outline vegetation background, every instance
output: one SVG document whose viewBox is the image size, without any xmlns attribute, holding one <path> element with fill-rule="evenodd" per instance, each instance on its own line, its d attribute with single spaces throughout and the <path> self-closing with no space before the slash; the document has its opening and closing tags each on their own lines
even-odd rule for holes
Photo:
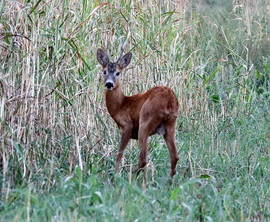
<svg viewBox="0 0 270 222">
<path fill-rule="evenodd" d="M 80 0 L 5 0 L 0 2 L 0 187 L 0 221 L 270 221 L 270 38 L 270 0 L 237 0 L 229 1 L 207 0 L 179 0 L 119 1 L 113 0 L 109 2 Z M 114 165 L 120 134 L 105 108 L 101 69 L 96 60 L 96 49 L 105 46 L 107 37 L 111 43 L 112 57 L 117 57 L 121 44 L 130 30 L 131 35 L 127 49 L 133 53 L 132 63 L 123 75 L 123 89 L 127 95 L 143 92 L 156 85 L 164 85 L 173 88 L 180 102 L 180 110 L 177 128 L 177 141 L 180 157 L 177 176 L 169 182 L 169 155 L 162 138 L 155 136 L 150 141 L 146 180 L 141 175 L 136 181 L 130 182 L 131 171 L 138 163 L 138 149 L 136 141 L 132 141 L 125 152 L 122 172 L 118 175 L 114 174 Z"/>
</svg>

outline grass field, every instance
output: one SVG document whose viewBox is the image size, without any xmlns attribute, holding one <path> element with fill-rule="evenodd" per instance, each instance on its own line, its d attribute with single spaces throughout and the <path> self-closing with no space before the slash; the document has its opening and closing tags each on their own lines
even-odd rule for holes
<svg viewBox="0 0 270 222">
<path fill-rule="evenodd" d="M 6 0 L 0 2 L 0 186 L 0 221 L 270 221 L 270 21 L 270 0 L 253 1 L 249 0 L 219 1 L 215 0 L 203 1 L 187 0 L 111 1 L 107 4 L 97 0 L 50 0 L 18 1 Z M 114 166 L 120 135 L 115 124 L 107 112 L 104 101 L 104 91 L 101 68 L 96 59 L 96 49 L 106 45 L 106 37 L 110 41 L 112 58 L 116 58 L 129 30 L 132 34 L 126 49 L 133 53 L 131 64 L 122 77 L 123 90 L 128 95 L 140 93 L 156 85 L 169 86 L 176 92 L 180 105 L 176 139 L 180 158 L 176 174 L 173 180 L 169 179 L 170 164 L 168 151 L 162 137 L 154 136 L 150 139 L 147 172 L 131 182 L 131 172 L 138 164 L 138 146 L 136 141 L 131 141 L 125 152 L 122 169 L 119 174 L 114 174 Z"/>
</svg>

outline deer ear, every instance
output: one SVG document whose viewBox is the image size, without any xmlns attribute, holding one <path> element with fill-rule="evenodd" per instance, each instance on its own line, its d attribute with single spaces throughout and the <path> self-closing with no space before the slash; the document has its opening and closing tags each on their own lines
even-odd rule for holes
<svg viewBox="0 0 270 222">
<path fill-rule="evenodd" d="M 130 62 L 132 57 L 132 53 L 130 52 L 129 52 L 123 56 L 120 61 L 119 64 L 121 68 L 124 68 L 129 65 Z"/>
<path fill-rule="evenodd" d="M 101 66 L 102 64 L 103 68 L 109 63 L 109 59 L 108 55 L 105 54 L 102 49 L 99 48 L 97 51 L 97 59 Z"/>
</svg>

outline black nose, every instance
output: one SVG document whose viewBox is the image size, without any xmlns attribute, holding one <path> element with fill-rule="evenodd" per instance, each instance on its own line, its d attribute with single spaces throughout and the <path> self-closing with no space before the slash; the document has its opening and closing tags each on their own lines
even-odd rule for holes
<svg viewBox="0 0 270 222">
<path fill-rule="evenodd" d="M 114 87 L 113 83 L 109 82 L 108 81 L 105 85 L 106 88 L 108 89 L 112 89 Z"/>
</svg>

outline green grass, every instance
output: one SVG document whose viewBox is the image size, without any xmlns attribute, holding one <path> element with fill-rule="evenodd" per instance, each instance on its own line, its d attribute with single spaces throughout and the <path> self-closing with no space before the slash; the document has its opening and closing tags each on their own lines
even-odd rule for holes
<svg viewBox="0 0 270 222">
<path fill-rule="evenodd" d="M 218 1 L 163 1 L 110 1 L 109 5 L 98 1 L 12 1 L 8 0 L 0 3 L 0 186 L 0 221 L 270 221 L 270 215 L 270 62 L 269 1 L 227 1 L 222 4 Z M 131 181 L 131 173 L 138 163 L 138 144 L 132 140 L 125 152 L 122 171 L 117 176 L 114 172 L 114 166 L 120 134 L 105 107 L 101 68 L 96 60 L 96 49 L 106 45 L 106 36 L 110 40 L 112 57 L 116 58 L 128 31 L 132 33 L 126 50 L 133 53 L 132 63 L 123 75 L 123 90 L 128 95 L 144 92 L 151 87 L 158 85 L 170 86 L 179 98 L 180 108 L 176 137 L 180 159 L 175 178 L 169 181 L 169 154 L 162 138 L 155 136 L 150 140 L 147 171 L 135 181 Z"/>
</svg>

